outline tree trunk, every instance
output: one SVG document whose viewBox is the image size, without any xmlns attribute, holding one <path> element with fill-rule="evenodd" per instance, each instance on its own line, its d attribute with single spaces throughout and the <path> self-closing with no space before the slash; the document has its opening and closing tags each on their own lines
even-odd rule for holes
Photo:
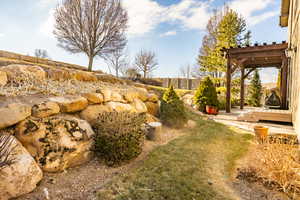
<svg viewBox="0 0 300 200">
<path fill-rule="evenodd" d="M 92 71 L 93 63 L 94 56 L 93 58 L 93 56 L 89 56 L 89 62 L 88 67 L 88 71 Z"/>
</svg>

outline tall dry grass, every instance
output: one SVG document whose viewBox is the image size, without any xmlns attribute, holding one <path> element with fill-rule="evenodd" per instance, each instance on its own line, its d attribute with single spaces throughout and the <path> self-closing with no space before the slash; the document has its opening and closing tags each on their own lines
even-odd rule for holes
<svg viewBox="0 0 300 200">
<path fill-rule="evenodd" d="M 273 137 L 272 140 L 264 144 L 257 145 L 256 149 L 252 151 L 247 163 L 248 167 L 248 176 L 255 176 L 255 181 L 261 182 L 265 185 L 271 186 L 272 188 L 285 193 L 294 198 L 300 194 L 300 171 L 299 148 L 296 139 L 288 139 L 280 137 L 277 138 Z M 253 177 L 250 178 L 253 180 Z"/>
</svg>

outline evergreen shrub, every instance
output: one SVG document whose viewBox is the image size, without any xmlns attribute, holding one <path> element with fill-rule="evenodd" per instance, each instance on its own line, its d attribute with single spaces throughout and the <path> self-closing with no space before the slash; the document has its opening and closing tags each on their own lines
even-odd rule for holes
<svg viewBox="0 0 300 200">
<path fill-rule="evenodd" d="M 207 105 L 211 106 L 215 106 L 218 107 L 219 105 L 219 103 L 216 88 L 213 83 L 211 79 L 207 76 L 201 82 L 196 92 L 194 97 L 194 101 L 195 105 L 197 105 L 200 111 L 205 112 L 206 107 Z"/>
<path fill-rule="evenodd" d="M 172 86 L 165 91 L 161 101 L 160 112 L 160 118 L 164 125 L 171 127 L 178 128 L 182 127 L 186 124 L 187 120 L 187 116 L 184 105 L 183 101 L 181 100 L 174 90 L 173 86 Z"/>
</svg>

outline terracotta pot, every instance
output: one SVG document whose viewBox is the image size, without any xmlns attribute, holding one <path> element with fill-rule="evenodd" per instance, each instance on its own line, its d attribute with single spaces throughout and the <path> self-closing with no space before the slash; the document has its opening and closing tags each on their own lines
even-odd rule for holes
<svg viewBox="0 0 300 200">
<path fill-rule="evenodd" d="M 206 112 L 207 114 L 216 115 L 218 114 L 218 108 L 214 106 L 210 106 L 208 104 L 206 107 Z"/>
<path fill-rule="evenodd" d="M 255 126 L 254 129 L 255 134 L 258 140 L 261 142 L 265 141 L 267 138 L 269 130 L 269 128 L 262 126 Z"/>
</svg>

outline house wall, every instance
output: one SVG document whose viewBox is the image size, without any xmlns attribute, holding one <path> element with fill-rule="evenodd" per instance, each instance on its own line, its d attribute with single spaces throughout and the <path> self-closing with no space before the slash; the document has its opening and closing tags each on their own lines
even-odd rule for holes
<svg viewBox="0 0 300 200">
<path fill-rule="evenodd" d="M 289 60 L 289 84 L 288 88 L 289 90 L 290 108 L 293 114 L 292 119 L 293 117 L 293 123 L 297 133 L 300 137 L 300 0 L 290 0 L 290 7 L 288 27 L 288 32 L 289 50 L 291 58 Z"/>
</svg>

